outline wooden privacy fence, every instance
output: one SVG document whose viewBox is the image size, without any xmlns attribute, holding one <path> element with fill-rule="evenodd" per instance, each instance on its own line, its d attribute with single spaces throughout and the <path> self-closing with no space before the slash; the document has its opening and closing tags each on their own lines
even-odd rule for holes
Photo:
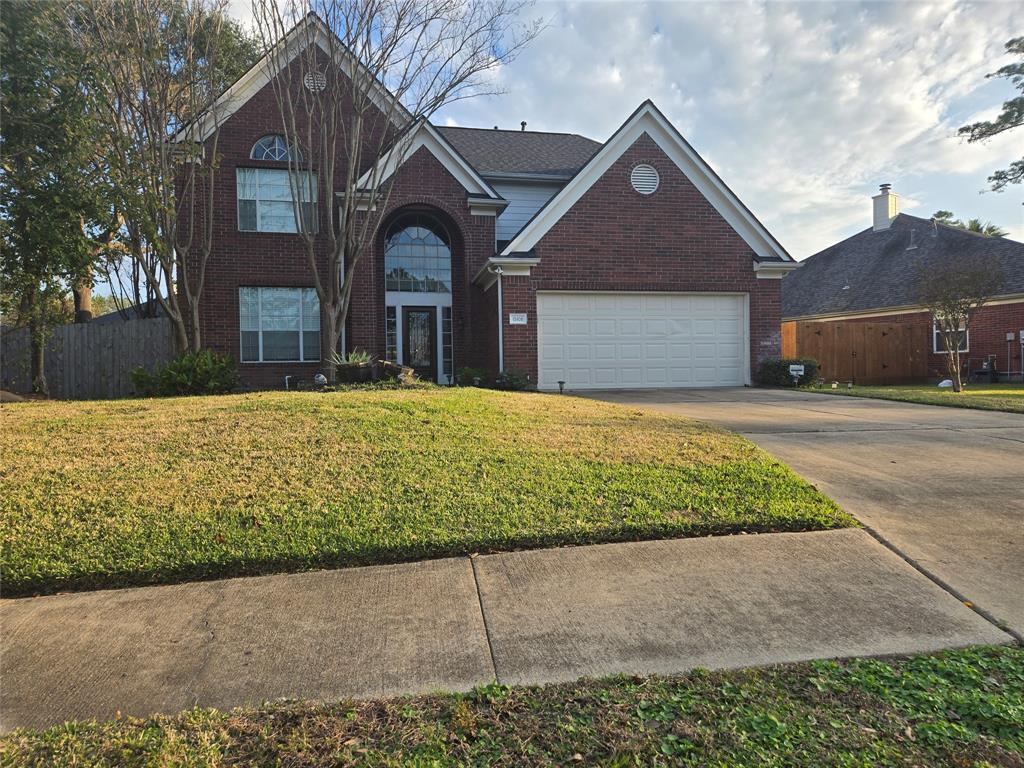
<svg viewBox="0 0 1024 768">
<path fill-rule="evenodd" d="M 88 323 L 58 326 L 47 340 L 45 354 L 45 371 L 51 397 L 66 399 L 111 399 L 135 394 L 130 372 L 140 365 L 150 370 L 174 357 L 171 323 L 166 317 Z M 3 389 L 19 393 L 31 392 L 29 333 L 27 328 L 3 329 L 0 345 L 0 377 Z"/>
<path fill-rule="evenodd" d="M 820 322 L 795 322 L 782 323 L 782 344 L 783 356 L 789 358 L 814 358 L 821 364 L 820 376 L 827 380 L 850 381 L 860 384 L 886 385 L 916 382 L 927 379 L 928 328 L 923 324 L 844 321 Z"/>
</svg>

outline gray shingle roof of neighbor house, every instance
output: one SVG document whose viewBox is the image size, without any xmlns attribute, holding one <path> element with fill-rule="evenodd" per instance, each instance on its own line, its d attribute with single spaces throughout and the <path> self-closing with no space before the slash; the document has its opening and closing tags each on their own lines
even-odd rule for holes
<svg viewBox="0 0 1024 768">
<path fill-rule="evenodd" d="M 576 134 L 436 126 L 438 130 L 467 161 L 482 175 L 500 175 L 549 176 L 566 180 L 586 163 L 602 145 L 598 142 Z"/>
<path fill-rule="evenodd" d="M 925 219 L 900 213 L 887 230 L 875 231 L 870 228 L 825 249 L 805 260 L 801 266 L 782 280 L 782 318 L 788 319 L 860 312 L 918 305 L 917 280 L 919 266 L 938 267 L 952 260 L 981 256 L 991 257 L 999 263 L 1004 279 L 1001 296 L 1024 294 L 1024 244 L 1005 238 L 988 237 Z"/>
</svg>

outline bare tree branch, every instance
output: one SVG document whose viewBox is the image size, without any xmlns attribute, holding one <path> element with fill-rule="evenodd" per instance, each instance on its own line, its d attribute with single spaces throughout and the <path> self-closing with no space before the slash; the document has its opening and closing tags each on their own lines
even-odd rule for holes
<svg viewBox="0 0 1024 768">
<path fill-rule="evenodd" d="M 453 101 L 498 92 L 489 76 L 499 67 L 512 61 L 541 30 L 540 22 L 525 23 L 520 19 L 529 2 L 518 0 L 294 0 L 284 11 L 278 0 L 252 0 L 257 29 L 279 75 L 272 82 L 285 140 L 298 151 L 290 154 L 289 167 L 296 222 L 321 308 L 321 357 L 329 380 L 336 380 L 334 358 L 349 311 L 355 270 L 372 247 L 391 196 L 394 174 L 386 178 L 378 159 L 387 152 L 400 164 L 406 159 L 421 121 Z M 303 216 L 303 201 L 316 184 L 316 220 Z"/>
</svg>

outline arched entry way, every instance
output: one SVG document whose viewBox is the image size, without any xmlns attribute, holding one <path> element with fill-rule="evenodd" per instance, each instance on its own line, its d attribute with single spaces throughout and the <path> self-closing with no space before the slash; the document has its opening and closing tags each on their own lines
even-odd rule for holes
<svg viewBox="0 0 1024 768">
<path fill-rule="evenodd" d="M 414 368 L 420 377 L 444 384 L 451 383 L 453 375 L 452 280 L 453 231 L 438 215 L 427 209 L 400 211 L 384 229 L 384 261 L 386 332 L 386 355 L 388 359 Z"/>
</svg>

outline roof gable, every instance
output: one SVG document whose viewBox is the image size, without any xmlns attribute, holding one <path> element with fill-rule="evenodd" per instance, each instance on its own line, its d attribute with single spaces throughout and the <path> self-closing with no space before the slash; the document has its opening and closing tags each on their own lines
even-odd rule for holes
<svg viewBox="0 0 1024 768">
<path fill-rule="evenodd" d="M 212 135 L 218 127 L 267 85 L 305 49 L 311 40 L 327 55 L 334 51 L 337 65 L 345 75 L 351 77 L 353 71 L 363 66 L 338 37 L 315 13 L 310 12 L 249 70 L 225 91 L 195 120 L 187 125 L 175 136 L 175 140 L 204 141 Z M 375 105 L 384 112 L 388 112 L 392 96 L 383 84 L 374 79 L 370 91 L 370 96 Z M 392 118 L 395 127 L 404 128 L 414 119 L 401 103 L 396 103 Z"/>
<path fill-rule="evenodd" d="M 917 276 L 919 267 L 939 267 L 951 260 L 981 256 L 991 257 L 998 261 L 1005 280 L 1000 296 L 1024 295 L 1024 244 L 1005 238 L 988 237 L 906 214 L 898 214 L 888 229 L 877 231 L 869 228 L 823 250 L 805 260 L 801 269 L 786 277 L 782 284 L 782 317 L 788 319 L 853 314 L 892 309 L 913 309 L 918 307 Z"/>
<path fill-rule="evenodd" d="M 442 165 L 466 190 L 470 196 L 483 197 L 497 201 L 503 200 L 488 182 L 483 179 L 470 163 L 465 160 L 428 120 L 422 118 L 407 135 L 402 137 L 361 176 L 357 183 L 357 189 L 367 189 L 382 184 L 394 175 L 404 162 L 413 156 L 419 149 L 424 148 L 432 154 Z M 376 174 L 376 185 L 373 183 Z"/>
<path fill-rule="evenodd" d="M 538 242 L 642 135 L 647 134 L 700 192 L 724 219 L 751 248 L 759 260 L 793 262 L 788 253 L 685 140 L 650 100 L 644 102 L 555 196 L 535 214 L 505 248 L 502 255 L 533 250 Z"/>
</svg>

